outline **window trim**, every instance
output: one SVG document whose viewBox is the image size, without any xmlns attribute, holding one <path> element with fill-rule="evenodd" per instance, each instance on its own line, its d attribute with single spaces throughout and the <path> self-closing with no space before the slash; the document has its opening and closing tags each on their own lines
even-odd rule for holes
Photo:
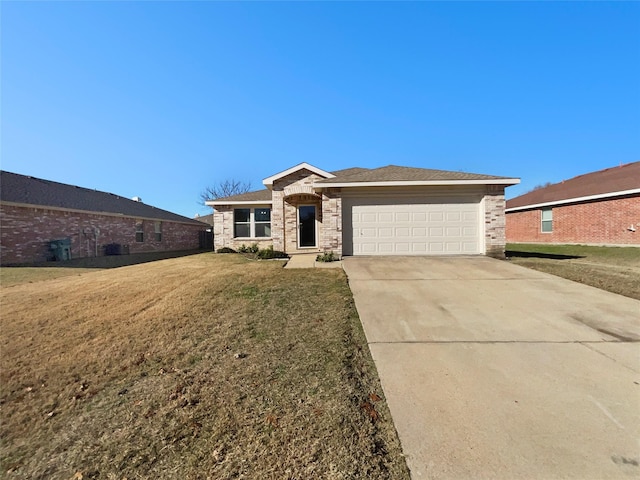
<svg viewBox="0 0 640 480">
<path fill-rule="evenodd" d="M 162 242 L 162 221 L 155 221 L 154 224 L 154 237 L 156 242 Z"/>
<path fill-rule="evenodd" d="M 268 240 L 272 239 L 272 235 L 266 236 L 256 236 L 256 225 L 269 225 L 269 229 L 271 233 L 272 221 L 271 214 L 273 210 L 271 205 L 261 205 L 244 205 L 238 208 L 234 207 L 232 211 L 233 231 L 233 239 L 243 239 L 264 240 Z M 235 215 L 236 210 L 249 210 L 249 222 L 236 222 Z M 255 212 L 260 209 L 265 209 L 269 210 L 269 221 L 255 221 Z M 236 236 L 236 225 L 249 225 L 249 236 Z"/>
<path fill-rule="evenodd" d="M 541 216 L 540 214 L 541 224 L 540 228 L 541 233 L 553 233 L 553 208 L 549 207 L 541 208 Z M 549 214 L 549 218 L 545 218 L 545 214 L 547 211 Z M 545 225 L 548 225 L 548 230 L 545 230 Z"/>
<path fill-rule="evenodd" d="M 135 229 L 135 239 L 136 243 L 144 243 L 144 220 L 138 220 L 140 221 L 136 221 Z"/>
</svg>

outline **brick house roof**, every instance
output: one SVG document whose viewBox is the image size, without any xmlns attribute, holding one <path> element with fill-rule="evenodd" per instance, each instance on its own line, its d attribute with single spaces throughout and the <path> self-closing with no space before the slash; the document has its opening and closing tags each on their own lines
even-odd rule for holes
<svg viewBox="0 0 640 480">
<path fill-rule="evenodd" d="M 333 172 L 337 176 L 334 178 L 318 181 L 317 184 L 330 183 L 390 182 L 419 181 L 440 181 L 473 180 L 499 180 L 501 179 L 510 180 L 510 177 L 502 177 L 489 175 L 461 172 L 388 165 L 388 166 L 372 169 L 358 168 L 354 168 Z"/>
<path fill-rule="evenodd" d="M 550 204 L 557 202 L 564 202 L 574 199 L 611 194 L 618 192 L 626 192 L 632 190 L 640 190 L 640 161 L 581 175 L 546 187 L 537 189 L 517 197 L 511 199 L 506 202 L 506 209 L 523 208 L 531 205 Z"/>
<path fill-rule="evenodd" d="M 265 189 L 245 193 L 226 197 L 222 197 L 218 199 L 213 199 L 209 201 L 215 202 L 221 200 L 232 202 L 272 202 L 272 194 L 271 190 Z"/>
<path fill-rule="evenodd" d="M 19 204 L 103 213 L 118 214 L 131 217 L 146 218 L 192 224 L 202 224 L 201 222 L 133 200 L 113 194 L 18 174 L 0 170 L 0 201 Z"/>
<path fill-rule="evenodd" d="M 208 225 L 213 225 L 214 214 L 210 214 L 206 215 L 197 216 L 194 219 L 202 223 L 206 223 Z"/>
</svg>

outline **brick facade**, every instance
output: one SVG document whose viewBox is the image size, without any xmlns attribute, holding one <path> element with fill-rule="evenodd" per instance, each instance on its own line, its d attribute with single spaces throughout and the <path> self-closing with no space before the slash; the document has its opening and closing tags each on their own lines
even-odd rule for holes
<svg viewBox="0 0 640 480">
<path fill-rule="evenodd" d="M 541 232 L 541 208 L 508 212 L 506 216 L 506 233 L 508 242 L 519 243 L 568 243 L 622 245 L 640 245 L 640 195 L 632 195 L 624 197 L 564 205 L 552 206 L 552 232 Z M 635 228 L 635 232 L 630 230 L 631 225 Z"/>
<path fill-rule="evenodd" d="M 129 253 L 135 253 L 199 249 L 199 232 L 206 229 L 206 225 L 199 226 L 192 223 L 184 223 L 161 220 L 161 239 L 156 241 L 156 219 L 127 217 L 115 214 L 104 214 L 42 207 L 18 206 L 3 204 L 0 207 L 0 261 L 4 264 L 14 264 L 45 261 L 51 259 L 51 253 L 49 247 L 51 241 L 70 238 L 72 258 L 80 258 L 100 256 L 105 254 L 104 246 L 110 244 L 128 245 Z M 143 242 L 136 242 L 136 228 L 141 221 L 143 229 Z"/>
</svg>

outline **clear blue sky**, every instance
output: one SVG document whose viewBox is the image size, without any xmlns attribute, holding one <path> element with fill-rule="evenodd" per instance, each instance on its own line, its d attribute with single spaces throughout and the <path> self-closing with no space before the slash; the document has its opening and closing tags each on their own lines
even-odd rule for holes
<svg viewBox="0 0 640 480">
<path fill-rule="evenodd" d="M 329 171 L 353 166 L 376 167 L 390 164 L 520 177 L 523 184 L 508 189 L 507 197 L 517 196 L 546 181 L 554 182 L 594 170 L 640 160 L 640 2 L 304 2 L 3 2 L 1 7 L 1 169 L 123 195 L 190 217 L 210 211 L 198 205 L 198 195 L 206 186 L 228 178 L 250 181 L 255 189 L 262 188 L 262 179 L 304 161 Z"/>
</svg>

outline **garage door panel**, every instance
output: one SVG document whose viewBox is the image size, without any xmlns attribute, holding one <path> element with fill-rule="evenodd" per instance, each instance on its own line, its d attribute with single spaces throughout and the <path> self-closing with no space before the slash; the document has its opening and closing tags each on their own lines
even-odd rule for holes
<svg viewBox="0 0 640 480">
<path fill-rule="evenodd" d="M 410 203 L 393 203 L 395 200 L 357 199 L 346 199 L 343 204 L 348 211 L 343 217 L 350 219 L 350 228 L 344 228 L 348 232 L 352 232 L 352 238 L 345 238 L 345 244 L 350 241 L 353 255 L 375 255 L 474 254 L 481 253 L 480 197 L 454 200 L 448 199 L 430 199 L 424 203 L 414 201 Z M 345 251 L 349 254 L 349 246 Z"/>
<path fill-rule="evenodd" d="M 434 253 L 440 253 L 444 252 L 444 244 L 441 242 L 430 242 L 429 245 L 429 252 Z"/>
</svg>

